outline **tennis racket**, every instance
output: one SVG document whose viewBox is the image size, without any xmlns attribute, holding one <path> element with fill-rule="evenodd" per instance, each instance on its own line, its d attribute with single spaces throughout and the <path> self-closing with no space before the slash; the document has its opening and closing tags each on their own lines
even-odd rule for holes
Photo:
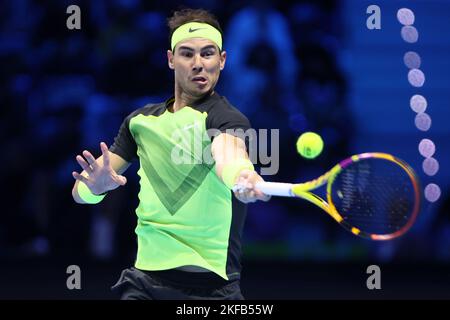
<svg viewBox="0 0 450 320">
<path fill-rule="evenodd" d="M 310 201 L 325 211 L 344 228 L 356 235 L 370 240 L 389 240 L 403 235 L 413 224 L 419 212 L 421 196 L 419 182 L 412 168 L 402 160 L 389 154 L 373 152 L 355 155 L 338 163 L 328 172 L 316 179 L 305 183 L 296 184 L 267 182 L 258 183 L 256 187 L 266 194 L 276 196 L 298 197 Z M 319 188 L 326 184 L 326 201 L 311 191 Z"/>
</svg>

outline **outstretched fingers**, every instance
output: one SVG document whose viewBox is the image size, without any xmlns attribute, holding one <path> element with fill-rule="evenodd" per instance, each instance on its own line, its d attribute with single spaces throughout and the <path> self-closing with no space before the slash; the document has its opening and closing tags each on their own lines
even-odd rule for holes
<svg viewBox="0 0 450 320">
<path fill-rule="evenodd" d="M 91 167 L 92 167 L 93 171 L 98 170 L 99 166 L 98 165 L 95 158 L 94 157 L 89 151 L 85 150 L 83 152 L 83 156 L 84 156 Z"/>
<path fill-rule="evenodd" d="M 75 179 L 84 183 L 87 185 L 88 183 L 88 179 L 84 176 L 74 171 L 73 173 L 72 171 L 72 175 Z"/>
<path fill-rule="evenodd" d="M 85 171 L 89 174 L 91 174 L 93 171 L 92 167 L 86 162 L 82 156 L 78 155 L 77 154 L 76 159 L 78 163 L 82 168 Z"/>
<path fill-rule="evenodd" d="M 103 158 L 103 163 L 105 167 L 109 167 L 110 165 L 110 158 L 109 151 L 107 146 L 103 141 L 102 143 L 101 141 L 100 146 L 102 152 Z"/>
</svg>

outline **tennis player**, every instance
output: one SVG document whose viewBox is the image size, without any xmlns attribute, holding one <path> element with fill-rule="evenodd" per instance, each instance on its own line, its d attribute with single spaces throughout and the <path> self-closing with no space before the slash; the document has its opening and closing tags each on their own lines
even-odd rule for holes
<svg viewBox="0 0 450 320">
<path fill-rule="evenodd" d="M 72 192 L 74 200 L 78 203 L 94 204 L 100 202 L 108 192 L 126 184 L 127 180 L 123 174 L 134 159 L 139 160 L 140 188 L 136 230 L 138 245 L 137 256 L 134 266 L 123 271 L 118 282 L 111 288 L 123 299 L 243 299 L 240 287 L 241 263 L 241 235 L 246 214 L 246 204 L 260 200 L 266 201 L 270 198 L 254 187 L 256 183 L 264 180 L 255 172 L 244 139 L 233 131 L 251 129 L 247 118 L 214 90 L 226 61 L 226 53 L 223 49 L 222 32 L 219 23 L 213 15 L 202 9 L 182 9 L 167 20 L 170 30 L 170 48 L 167 52 L 168 65 L 174 72 L 174 96 L 161 103 L 147 105 L 133 112 L 125 118 L 113 143 L 109 150 L 105 143 L 100 143 L 102 155 L 96 160 L 88 150 L 75 158 L 84 171 L 71 173 L 76 180 Z M 199 161 L 198 153 L 187 148 L 200 134 L 208 138 L 201 143 L 202 150 L 209 150 L 212 161 Z M 247 187 L 241 192 L 232 193 L 231 189 L 237 183 Z M 180 161 L 186 158 L 186 151 L 195 161 Z M 214 129 L 218 134 L 210 134 Z"/>
</svg>

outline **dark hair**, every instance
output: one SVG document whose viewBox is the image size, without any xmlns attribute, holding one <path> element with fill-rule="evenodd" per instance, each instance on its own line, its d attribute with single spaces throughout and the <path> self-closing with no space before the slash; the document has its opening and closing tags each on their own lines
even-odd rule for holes
<svg viewBox="0 0 450 320">
<path fill-rule="evenodd" d="M 212 26 L 217 29 L 220 33 L 223 40 L 223 32 L 221 28 L 217 18 L 211 13 L 203 9 L 198 9 L 184 8 L 173 12 L 172 16 L 167 19 L 167 23 L 170 31 L 169 36 L 169 47 L 170 49 L 170 44 L 173 32 L 179 27 L 189 22 L 195 22 L 206 23 Z"/>
</svg>

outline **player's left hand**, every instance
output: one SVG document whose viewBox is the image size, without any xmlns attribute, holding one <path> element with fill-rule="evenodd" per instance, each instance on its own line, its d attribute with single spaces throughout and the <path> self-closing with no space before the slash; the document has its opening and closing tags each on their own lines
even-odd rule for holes
<svg viewBox="0 0 450 320">
<path fill-rule="evenodd" d="M 258 200 L 266 201 L 270 200 L 271 196 L 265 194 L 254 186 L 259 182 L 264 182 L 263 178 L 254 171 L 245 169 L 240 172 L 240 173 L 236 180 L 235 187 L 233 188 L 234 194 L 239 201 L 246 203 L 256 202 Z"/>
</svg>

